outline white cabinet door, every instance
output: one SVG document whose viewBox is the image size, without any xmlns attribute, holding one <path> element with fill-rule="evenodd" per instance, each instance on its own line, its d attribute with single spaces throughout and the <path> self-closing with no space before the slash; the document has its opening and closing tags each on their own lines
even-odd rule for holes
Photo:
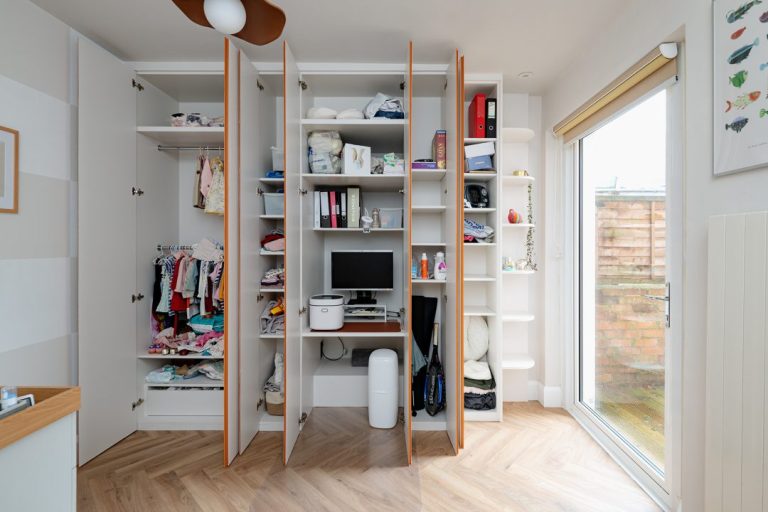
<svg viewBox="0 0 768 512">
<path fill-rule="evenodd" d="M 404 224 L 405 231 L 403 257 L 403 303 L 405 316 L 402 320 L 406 331 L 403 348 L 404 360 L 403 411 L 405 439 L 408 464 L 412 463 L 412 419 L 411 415 L 412 407 L 412 344 L 411 340 L 412 332 L 411 324 L 412 288 L 410 268 L 412 255 L 412 244 L 411 184 L 412 178 L 411 161 L 412 123 L 411 117 L 412 113 L 413 94 L 412 90 L 413 82 L 413 42 L 409 41 L 407 50 L 406 63 L 406 71 L 404 77 L 404 104 L 406 124 L 404 136 L 404 161 L 409 174 L 404 182 L 404 208 L 407 214 Z"/>
<path fill-rule="evenodd" d="M 461 348 L 463 337 L 460 327 L 463 312 L 460 298 L 463 280 L 460 270 L 460 261 L 463 238 L 463 226 L 459 222 L 460 213 L 459 208 L 463 194 L 460 190 L 461 178 L 458 174 L 463 143 L 459 140 L 460 120 L 458 62 L 459 56 L 457 50 L 452 53 L 446 76 L 447 82 L 443 104 L 443 117 L 447 131 L 446 150 L 446 161 L 447 174 L 445 179 L 446 201 L 447 209 L 445 219 L 446 260 L 450 264 L 446 287 L 446 307 L 448 312 L 444 321 L 445 359 L 443 363 L 446 385 L 446 406 L 447 432 L 456 454 L 459 448 L 459 431 L 461 420 L 461 403 L 463 399 L 463 388 Z"/>
<path fill-rule="evenodd" d="M 79 334 L 79 381 L 82 404 L 79 414 L 79 463 L 83 464 L 137 429 L 137 418 L 131 404 L 136 400 L 136 306 L 131 299 L 136 292 L 136 197 L 131 192 L 136 183 L 136 93 L 132 83 L 133 71 L 112 55 L 85 39 L 79 42 L 78 201 L 78 312 Z"/>
<path fill-rule="evenodd" d="M 299 156 L 300 126 L 300 95 L 298 67 L 288 45 L 284 41 L 283 45 L 284 67 L 284 124 L 285 186 L 285 224 L 286 246 L 285 254 L 286 270 L 286 302 L 285 325 L 286 332 L 284 345 L 285 357 L 285 396 L 284 427 L 285 431 L 284 460 L 287 463 L 300 431 L 300 421 L 302 416 L 301 399 L 301 328 L 299 310 L 303 303 L 300 293 L 301 284 L 300 203 L 298 196 L 301 169 Z"/>
<path fill-rule="evenodd" d="M 240 401 L 239 390 L 239 350 L 240 334 L 239 311 L 240 271 L 239 246 L 239 199 L 240 177 L 239 88 L 239 78 L 240 50 L 227 39 L 225 45 L 225 194 L 226 201 L 225 212 L 225 288 L 226 292 L 225 309 L 225 372 L 224 441 L 225 465 L 230 465 L 239 452 L 240 447 L 239 436 L 240 431 L 239 410 Z"/>
</svg>

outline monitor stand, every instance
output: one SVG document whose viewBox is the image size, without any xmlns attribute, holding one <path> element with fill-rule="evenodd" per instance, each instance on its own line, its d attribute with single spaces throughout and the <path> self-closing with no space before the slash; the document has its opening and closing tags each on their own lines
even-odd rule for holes
<svg viewBox="0 0 768 512">
<path fill-rule="evenodd" d="M 377 303 L 376 299 L 373 298 L 373 293 L 370 291 L 357 291 L 355 297 L 350 299 L 348 303 L 350 305 L 373 305 Z"/>
</svg>

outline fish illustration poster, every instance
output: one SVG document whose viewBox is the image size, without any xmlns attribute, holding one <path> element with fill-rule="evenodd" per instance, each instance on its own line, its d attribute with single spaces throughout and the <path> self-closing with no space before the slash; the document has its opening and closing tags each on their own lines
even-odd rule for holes
<svg viewBox="0 0 768 512">
<path fill-rule="evenodd" d="M 748 170 L 768 164 L 768 0 L 714 0 L 714 171 L 716 175 Z"/>
</svg>

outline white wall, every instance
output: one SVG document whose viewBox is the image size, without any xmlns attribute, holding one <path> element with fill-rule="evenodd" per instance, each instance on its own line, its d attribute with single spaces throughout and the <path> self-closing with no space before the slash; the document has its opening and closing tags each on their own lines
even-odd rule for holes
<svg viewBox="0 0 768 512">
<path fill-rule="evenodd" d="M 18 214 L 0 214 L 0 325 L 0 382 L 30 385 L 67 385 L 76 381 L 76 273 L 77 269 L 76 206 L 76 89 L 70 79 L 72 33 L 68 27 L 26 0 L 0 0 L 0 125 L 20 130 L 20 202 Z"/>
<path fill-rule="evenodd" d="M 768 209 L 768 175 L 767 168 L 717 179 L 713 178 L 712 143 L 712 3 L 699 0 L 644 0 L 632 2 L 621 18 L 594 35 L 593 43 L 544 95 L 544 127 L 549 129 L 658 44 L 675 36 L 686 41 L 683 47 L 683 84 L 686 104 L 685 113 L 684 239 L 671 241 L 683 245 L 685 262 L 684 270 L 683 367 L 682 503 L 686 511 L 704 511 L 704 416 L 706 316 L 707 224 L 709 215 Z M 565 340 L 556 327 L 547 337 L 545 381 L 562 384 L 564 376 L 562 357 Z M 546 278 L 557 280 L 558 252 L 564 247 L 561 233 L 547 238 L 549 270 L 555 273 Z M 561 168 L 557 154 L 553 153 L 554 139 L 547 139 L 547 173 L 554 177 Z M 557 202 L 559 191 L 547 189 L 548 201 Z"/>
</svg>

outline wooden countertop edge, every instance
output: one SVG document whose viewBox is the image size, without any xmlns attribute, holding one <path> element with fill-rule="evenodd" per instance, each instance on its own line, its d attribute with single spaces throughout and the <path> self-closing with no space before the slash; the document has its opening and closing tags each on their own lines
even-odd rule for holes
<svg viewBox="0 0 768 512">
<path fill-rule="evenodd" d="M 0 420 L 0 450 L 47 426 L 70 414 L 78 411 L 80 407 L 80 387 L 60 388 L 31 388 L 19 387 L 19 395 L 31 393 L 35 395 L 36 405 L 21 412 Z"/>
</svg>

